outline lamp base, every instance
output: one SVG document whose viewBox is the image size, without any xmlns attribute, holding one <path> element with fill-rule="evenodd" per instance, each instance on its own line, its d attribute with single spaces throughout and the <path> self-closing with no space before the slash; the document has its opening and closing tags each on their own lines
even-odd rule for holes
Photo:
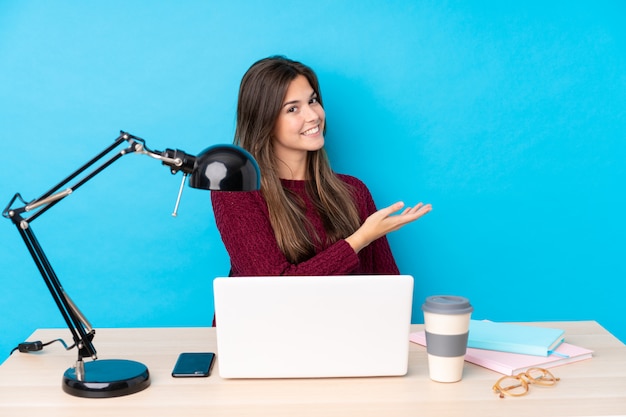
<svg viewBox="0 0 626 417">
<path fill-rule="evenodd" d="M 106 398 L 122 396 L 132 394 L 140 391 L 146 388 L 150 385 L 149 372 L 146 366 L 138 362 L 127 360 L 113 360 L 98 360 L 91 362 L 84 363 L 84 378 L 78 380 L 76 376 L 76 368 L 70 368 L 64 373 L 62 387 L 64 392 L 74 396 L 92 398 Z"/>
</svg>

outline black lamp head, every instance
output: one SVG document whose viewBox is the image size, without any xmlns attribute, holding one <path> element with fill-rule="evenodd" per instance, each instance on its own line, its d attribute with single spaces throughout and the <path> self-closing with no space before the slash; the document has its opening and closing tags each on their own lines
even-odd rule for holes
<svg viewBox="0 0 626 417">
<path fill-rule="evenodd" d="M 252 191 L 260 189 L 260 170 L 256 161 L 252 155 L 244 149 L 234 145 L 224 145 L 222 144 L 209 147 L 200 153 L 196 158 L 189 182 L 189 186 L 193 188 L 217 191 Z"/>
</svg>

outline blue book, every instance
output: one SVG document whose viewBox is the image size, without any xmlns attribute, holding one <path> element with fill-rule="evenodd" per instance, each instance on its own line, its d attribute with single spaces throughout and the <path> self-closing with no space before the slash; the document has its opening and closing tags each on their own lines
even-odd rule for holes
<svg viewBox="0 0 626 417">
<path fill-rule="evenodd" d="M 470 325 L 468 343 L 468 348 L 473 348 L 541 356 L 549 356 L 564 340 L 564 331 L 560 329 L 541 327 L 526 325 L 493 322 L 489 321 L 471 320 Z"/>
</svg>

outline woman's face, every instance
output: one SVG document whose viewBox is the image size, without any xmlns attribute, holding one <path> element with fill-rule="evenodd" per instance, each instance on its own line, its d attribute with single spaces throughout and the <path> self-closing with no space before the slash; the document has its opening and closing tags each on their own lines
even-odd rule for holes
<svg viewBox="0 0 626 417">
<path fill-rule="evenodd" d="M 274 150 L 278 158 L 284 161 L 305 157 L 307 152 L 319 150 L 324 144 L 324 133 L 325 114 L 324 109 L 318 101 L 317 96 L 306 77 L 299 74 L 289 85 L 274 129 Z"/>
</svg>

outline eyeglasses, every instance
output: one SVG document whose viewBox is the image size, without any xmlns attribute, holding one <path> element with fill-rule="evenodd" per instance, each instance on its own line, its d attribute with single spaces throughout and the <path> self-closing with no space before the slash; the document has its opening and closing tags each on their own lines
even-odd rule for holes
<svg viewBox="0 0 626 417">
<path fill-rule="evenodd" d="M 529 368 L 526 372 L 513 376 L 504 376 L 497 381 L 492 388 L 495 393 L 499 394 L 500 398 L 504 398 L 506 395 L 516 397 L 526 395 L 529 390 L 529 384 L 534 384 L 540 386 L 554 386 L 560 379 L 547 370 L 542 368 Z"/>
</svg>

